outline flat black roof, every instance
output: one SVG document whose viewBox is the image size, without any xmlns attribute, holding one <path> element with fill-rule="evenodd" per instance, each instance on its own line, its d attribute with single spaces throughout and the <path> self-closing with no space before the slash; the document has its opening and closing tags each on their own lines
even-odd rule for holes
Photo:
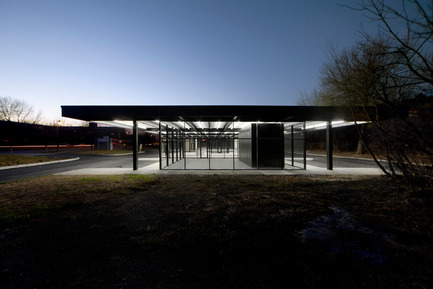
<svg viewBox="0 0 433 289">
<path fill-rule="evenodd" d="M 348 107 L 334 106 L 260 106 L 252 105 L 248 106 L 242 105 L 195 105 L 165 106 L 161 105 L 149 106 L 119 106 L 115 105 L 111 106 L 95 105 L 62 105 L 62 116 L 72 118 L 88 121 L 136 120 L 186 121 L 249 121 L 282 122 L 317 121 L 328 121 L 343 120 L 347 121 L 360 120 L 365 120 L 360 117 L 353 118 L 351 111 Z"/>
</svg>

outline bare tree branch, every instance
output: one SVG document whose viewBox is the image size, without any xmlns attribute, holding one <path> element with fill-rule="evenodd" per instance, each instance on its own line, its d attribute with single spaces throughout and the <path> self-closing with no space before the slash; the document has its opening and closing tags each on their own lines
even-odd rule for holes
<svg viewBox="0 0 433 289">
<path fill-rule="evenodd" d="M 421 4 L 419 0 L 406 0 L 401 2 L 401 9 L 394 8 L 393 6 L 386 4 L 384 0 L 363 0 L 355 6 L 344 6 L 357 11 L 361 11 L 365 13 L 368 18 L 379 22 L 384 37 L 388 37 L 391 42 L 389 45 L 390 53 L 396 53 L 401 54 L 404 63 L 412 74 L 414 79 L 417 78 L 430 85 L 433 85 L 433 27 L 432 16 L 427 11 L 431 12 L 432 7 L 427 7 L 426 3 Z M 377 37 L 371 36 L 364 32 L 361 34 L 369 41 L 374 41 Z M 406 27 L 406 32 L 403 36 L 398 30 L 403 22 Z M 429 5 L 433 5 L 433 0 L 431 0 Z M 393 2 L 394 6 L 397 3 Z"/>
<path fill-rule="evenodd" d="M 8 95 L 4 97 L 0 97 L 0 120 L 1 120 L 30 123 L 36 123 L 40 121 L 41 116 L 41 112 L 39 112 L 35 115 L 33 107 L 28 104 L 24 101 L 18 99 L 14 99 Z"/>
</svg>

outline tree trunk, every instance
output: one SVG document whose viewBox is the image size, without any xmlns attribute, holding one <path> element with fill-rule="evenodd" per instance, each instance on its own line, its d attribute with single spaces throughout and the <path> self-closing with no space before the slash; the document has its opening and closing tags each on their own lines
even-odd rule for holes
<svg viewBox="0 0 433 289">
<path fill-rule="evenodd" d="M 365 133 L 366 129 L 365 125 L 361 125 L 358 130 L 359 136 L 359 138 L 357 146 L 356 155 L 362 155 L 365 151 L 364 146 L 363 137 Z"/>
<path fill-rule="evenodd" d="M 363 142 L 361 138 L 361 136 L 358 141 L 356 153 L 358 155 L 362 155 L 364 152 L 364 147 Z"/>
</svg>

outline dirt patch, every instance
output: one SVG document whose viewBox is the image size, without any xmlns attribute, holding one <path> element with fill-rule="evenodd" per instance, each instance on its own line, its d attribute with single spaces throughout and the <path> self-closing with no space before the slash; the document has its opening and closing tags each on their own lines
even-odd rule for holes
<svg viewBox="0 0 433 289">
<path fill-rule="evenodd" d="M 148 176 L 127 175 L 102 177 L 58 176 L 43 177 L 24 181 L 0 184 L 1 223 L 0 248 L 0 288 L 426 288 L 432 284 L 433 253 L 433 199 L 430 192 L 414 196 L 409 194 L 397 183 L 391 183 L 385 177 L 358 179 L 343 178 L 283 176 Z"/>
</svg>

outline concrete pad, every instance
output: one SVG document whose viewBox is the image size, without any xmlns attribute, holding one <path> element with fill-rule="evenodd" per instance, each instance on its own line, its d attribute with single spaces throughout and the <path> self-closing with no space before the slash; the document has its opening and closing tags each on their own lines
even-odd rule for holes
<svg viewBox="0 0 433 289">
<path fill-rule="evenodd" d="M 378 168 L 335 168 L 332 170 L 328 170 L 325 168 L 321 168 L 307 165 L 307 169 L 305 170 L 299 170 L 298 169 L 297 174 L 302 175 L 351 175 L 368 176 L 381 175 L 384 173 Z"/>
<path fill-rule="evenodd" d="M 58 175 L 102 175 L 125 174 L 148 174 L 171 175 L 345 175 L 368 176 L 378 176 L 384 174 L 377 168 L 336 168 L 333 170 L 311 166 L 307 166 L 307 170 L 298 169 L 288 170 L 210 170 L 175 170 L 171 169 L 159 170 L 159 162 L 147 166 L 135 171 L 130 168 L 89 168 L 70 171 L 57 174 Z"/>
</svg>

